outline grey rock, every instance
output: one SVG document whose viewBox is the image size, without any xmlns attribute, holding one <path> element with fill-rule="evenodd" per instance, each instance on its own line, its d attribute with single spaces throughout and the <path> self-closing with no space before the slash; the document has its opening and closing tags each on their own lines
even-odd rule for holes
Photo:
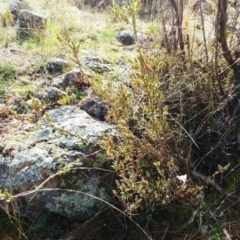
<svg viewBox="0 0 240 240">
<path fill-rule="evenodd" d="M 92 118 L 85 112 L 73 106 L 64 106 L 57 109 L 50 110 L 47 116 L 43 116 L 38 123 L 31 123 L 19 121 L 20 128 L 6 139 L 3 144 L 3 154 L 0 158 L 0 187 L 11 192 L 16 204 L 10 204 L 15 209 L 11 209 L 35 218 L 39 212 L 43 209 L 72 219 L 76 218 L 87 219 L 91 218 L 95 213 L 101 209 L 104 204 L 101 200 L 107 200 L 111 195 L 110 187 L 114 181 L 114 177 L 108 172 L 90 168 L 87 167 L 98 167 L 109 166 L 104 163 L 110 160 L 103 158 L 102 151 L 100 155 L 98 145 L 101 141 L 103 134 L 109 134 L 117 137 L 117 132 L 113 126 L 105 122 L 98 121 Z M 0 207 L 5 207 L 9 204 L 6 201 L 0 201 Z M 36 192 L 36 187 L 42 185 Z"/>
<path fill-rule="evenodd" d="M 56 87 L 60 88 L 58 87 L 66 88 L 70 86 L 74 86 L 83 87 L 83 88 L 89 86 L 89 83 L 85 81 L 84 82 L 83 74 L 78 69 L 74 69 L 61 76 L 54 78 L 53 81 L 52 86 Z"/>
<path fill-rule="evenodd" d="M 67 68 L 68 64 L 66 61 L 60 58 L 52 58 L 48 60 L 47 66 L 47 70 L 51 73 L 61 73 Z"/>
<path fill-rule="evenodd" d="M 35 13 L 28 10 L 21 10 L 18 12 L 17 21 L 17 34 L 21 36 L 21 34 L 27 34 L 27 35 L 32 33 L 35 31 L 44 30 L 46 27 L 46 23 L 47 19 L 45 17 Z"/>
<path fill-rule="evenodd" d="M 131 0 L 85 0 L 85 4 L 89 4 L 92 7 L 105 7 L 110 5 L 114 2 L 113 1 L 119 5 L 121 6 L 125 1 L 128 5 L 130 1 Z"/>
<path fill-rule="evenodd" d="M 86 185 L 84 190 L 82 191 L 80 190 L 81 193 L 71 193 L 65 192 L 63 191 L 60 195 L 56 196 L 52 199 L 46 204 L 46 207 L 50 212 L 65 216 L 69 218 L 70 219 L 74 219 L 76 215 L 78 215 L 80 220 L 81 219 L 89 219 L 93 217 L 96 213 L 96 209 L 100 209 L 104 205 L 102 201 L 97 202 L 93 197 L 97 196 L 101 199 L 106 201 L 109 197 L 106 193 L 105 189 L 101 188 L 102 189 L 98 189 L 97 185 L 93 183 L 92 184 Z M 59 206 L 64 206 L 64 208 L 59 208 Z M 74 210 L 76 212 L 73 212 L 73 208 Z"/>
<path fill-rule="evenodd" d="M 82 64 L 95 72 L 100 73 L 107 72 L 111 70 L 110 66 L 108 65 L 110 64 L 107 60 L 101 59 L 97 57 L 86 56 L 82 56 L 81 58 L 80 56 L 80 60 Z"/>
<path fill-rule="evenodd" d="M 27 3 L 23 0 L 14 0 L 10 3 L 9 8 L 9 9 L 12 14 L 15 21 L 17 21 L 18 14 L 20 10 L 27 9 L 29 10 L 29 7 Z"/>
<path fill-rule="evenodd" d="M 65 93 L 57 88 L 55 87 L 49 87 L 49 88 L 42 92 L 38 92 L 34 94 L 34 97 L 44 101 L 50 101 L 55 102 L 59 100 L 59 99 L 65 95 Z"/>
<path fill-rule="evenodd" d="M 133 32 L 128 30 L 124 30 L 122 31 L 116 35 L 116 39 L 124 45 L 131 45 L 135 44 L 135 38 Z"/>
<path fill-rule="evenodd" d="M 79 105 L 80 109 L 84 110 L 85 111 L 91 116 L 97 118 L 101 120 L 105 120 L 106 117 L 108 113 L 108 109 L 106 105 L 96 96 L 88 96 L 86 97 L 80 101 Z"/>
<path fill-rule="evenodd" d="M 133 32 L 129 30 L 124 30 L 120 32 L 116 35 L 116 39 L 124 45 L 129 46 L 130 46 L 136 43 L 136 40 Z M 142 43 L 143 43 L 147 42 L 148 38 L 147 36 L 141 33 L 138 33 L 137 36 L 137 42 Z"/>
</svg>

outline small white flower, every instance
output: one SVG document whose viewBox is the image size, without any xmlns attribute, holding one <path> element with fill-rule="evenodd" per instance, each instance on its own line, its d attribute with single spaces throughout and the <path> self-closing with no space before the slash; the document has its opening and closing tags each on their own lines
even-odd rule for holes
<svg viewBox="0 0 240 240">
<path fill-rule="evenodd" d="M 187 175 L 185 174 L 186 175 L 177 176 L 177 178 L 185 184 L 187 180 Z"/>
</svg>

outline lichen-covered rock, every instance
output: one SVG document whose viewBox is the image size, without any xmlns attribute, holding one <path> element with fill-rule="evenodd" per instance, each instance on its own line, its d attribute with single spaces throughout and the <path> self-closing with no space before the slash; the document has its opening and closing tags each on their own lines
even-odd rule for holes
<svg viewBox="0 0 240 240">
<path fill-rule="evenodd" d="M 116 39 L 123 45 L 129 46 L 135 44 L 136 42 L 136 40 L 133 32 L 129 30 L 124 30 L 120 32 L 116 35 Z M 146 42 L 147 40 L 147 36 L 141 33 L 138 33 L 137 36 L 137 42 L 142 43 Z"/>
<path fill-rule="evenodd" d="M 79 219 L 86 219 L 86 215 L 87 213 L 87 218 L 89 218 L 93 217 L 96 213 L 96 209 L 100 209 L 104 204 L 100 201 L 96 201 L 95 196 L 96 198 L 96 196 L 105 201 L 109 200 L 109 196 L 104 188 L 98 188 L 96 184 L 92 183 L 90 183 L 85 185 L 83 191 L 76 192 L 74 193 L 61 191 L 63 192 L 57 196 L 46 204 L 46 208 L 52 213 L 56 213 L 60 215 L 66 216 L 71 219 L 75 217 L 77 215 Z M 58 206 L 61 205 L 66 207 L 63 208 L 59 208 Z M 72 211 L 73 209 L 74 207 L 74 212 Z"/>
<path fill-rule="evenodd" d="M 21 10 L 18 12 L 17 19 L 17 34 L 19 35 L 26 34 L 30 34 L 34 32 L 35 31 L 43 30 L 46 28 L 46 24 L 47 20 L 45 17 L 35 13 L 28 10 Z"/>
<path fill-rule="evenodd" d="M 110 5 L 114 2 L 113 1 L 117 4 L 119 5 L 123 5 L 124 2 L 128 3 L 131 1 L 127 0 L 102 0 L 104 1 L 98 0 L 85 0 L 85 4 L 90 4 L 91 7 L 103 7 L 101 6 L 105 7 Z"/>
<path fill-rule="evenodd" d="M 92 118 L 85 112 L 73 106 L 65 106 L 51 110 L 36 123 L 18 121 L 19 126 L 17 130 L 6 138 L 2 145 L 2 155 L 0 155 L 0 188 L 12 192 L 15 203 L 13 204 L 16 210 L 33 217 L 37 215 L 41 209 L 48 209 L 50 212 L 59 214 L 65 217 L 87 219 L 93 216 L 103 205 L 101 200 L 107 200 L 111 194 L 109 190 L 114 181 L 113 174 L 106 168 L 109 168 L 109 161 L 99 147 L 103 134 L 109 134 L 118 136 L 114 126 L 104 122 L 98 121 Z M 1 200 L 0 205 L 6 207 L 6 202 Z M 105 167 L 102 171 L 98 169 Z M 35 189 L 39 187 L 37 191 Z"/>
<path fill-rule="evenodd" d="M 44 101 L 48 101 L 55 102 L 65 95 L 65 93 L 57 88 L 53 87 L 49 87 L 49 88 L 41 92 L 38 92 L 34 94 L 34 97 Z"/>
<path fill-rule="evenodd" d="M 67 68 L 68 64 L 66 61 L 60 58 L 52 58 L 48 60 L 47 66 L 47 70 L 51 73 L 61 73 Z"/>
<path fill-rule="evenodd" d="M 124 45 L 131 45 L 135 44 L 135 38 L 133 32 L 128 30 L 124 30 L 122 31 L 116 35 L 116 39 Z"/>
<path fill-rule="evenodd" d="M 81 63 L 85 66 L 97 73 L 101 73 L 110 71 L 111 69 L 109 65 L 110 64 L 109 61 L 102 59 L 101 59 L 97 57 L 85 56 L 81 56 L 80 59 Z"/>
<path fill-rule="evenodd" d="M 85 80 L 83 75 L 82 72 L 77 69 L 74 69 L 61 76 L 57 77 L 53 79 L 53 84 L 51 84 L 55 87 L 62 88 L 66 88 L 72 86 L 84 87 L 88 87 L 89 85 L 90 84 L 86 81 Z"/>
</svg>

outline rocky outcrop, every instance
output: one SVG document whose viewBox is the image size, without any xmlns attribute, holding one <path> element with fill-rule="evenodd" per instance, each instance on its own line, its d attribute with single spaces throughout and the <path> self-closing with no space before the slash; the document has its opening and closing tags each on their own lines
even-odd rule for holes
<svg viewBox="0 0 240 240">
<path fill-rule="evenodd" d="M 8 102 L 8 106 L 15 107 L 21 106 L 21 110 L 15 116 L 8 113 L 6 126 L 2 124 L 0 130 L 0 209 L 8 209 L 9 214 L 18 213 L 34 220 L 40 215 L 46 213 L 53 214 L 61 218 L 86 220 L 91 218 L 113 199 L 112 189 L 115 185 L 115 173 L 111 168 L 111 161 L 100 146 L 104 135 L 108 135 L 118 137 L 118 133 L 114 126 L 106 122 L 108 107 L 96 96 L 92 94 L 91 85 L 88 79 L 94 76 L 85 72 L 86 68 L 99 73 L 113 70 L 112 64 L 108 61 L 91 55 L 79 57 L 84 69 L 80 71 L 77 67 L 63 74 L 64 69 L 67 65 L 62 60 L 50 58 L 42 68 L 45 74 L 40 80 L 36 81 L 32 77 L 28 83 L 34 85 L 33 92 L 24 102 L 18 97 Z M 72 93 L 77 97 L 70 103 L 76 106 L 60 106 L 60 101 Z"/>
<path fill-rule="evenodd" d="M 109 189 L 113 183 L 113 174 L 109 169 L 110 163 L 99 146 L 104 133 L 117 136 L 117 132 L 112 125 L 94 119 L 85 112 L 76 107 L 70 106 L 64 106 L 49 111 L 36 123 L 23 122 L 15 120 L 9 126 L 10 129 L 16 129 L 16 131 L 8 136 L 2 144 L 1 149 L 2 153 L 0 167 L 0 188 L 11 193 L 15 202 L 13 210 L 19 211 L 31 217 L 36 216 L 41 210 L 46 209 L 51 212 L 70 218 L 76 218 L 87 219 L 93 216 L 104 204 L 104 200 L 107 200 L 111 195 Z M 6 199 L 0 202 L 2 208 L 6 207 Z M 0 136 L 3 140 L 4 136 Z"/>
</svg>

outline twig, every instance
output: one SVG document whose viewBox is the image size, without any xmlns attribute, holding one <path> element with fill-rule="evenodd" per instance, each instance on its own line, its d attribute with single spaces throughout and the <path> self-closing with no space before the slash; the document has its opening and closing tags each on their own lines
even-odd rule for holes
<svg viewBox="0 0 240 240">
<path fill-rule="evenodd" d="M 207 44 L 205 31 L 204 20 L 203 16 L 203 12 L 202 1 L 204 0 L 200 0 L 200 14 L 201 18 L 202 30 L 203 34 L 204 44 L 206 59 L 206 63 L 208 64 L 208 53 Z"/>
<path fill-rule="evenodd" d="M 218 4 L 217 11 L 215 27 L 216 36 L 216 40 L 214 41 L 216 41 L 215 52 L 215 59 L 214 63 L 215 67 L 214 66 L 215 74 L 217 81 L 220 92 L 223 97 L 224 93 L 220 80 L 218 72 L 218 52 L 219 48 L 218 50 L 219 44 L 218 46 L 219 38 L 219 21 L 220 23 L 219 19 L 220 5 L 220 0 L 218 0 Z"/>
<path fill-rule="evenodd" d="M 189 137 L 197 148 L 200 149 L 194 140 L 184 127 L 174 118 L 173 117 L 172 115 L 168 113 L 168 114 L 181 128 L 181 129 L 185 130 L 184 131 Z"/>
</svg>

